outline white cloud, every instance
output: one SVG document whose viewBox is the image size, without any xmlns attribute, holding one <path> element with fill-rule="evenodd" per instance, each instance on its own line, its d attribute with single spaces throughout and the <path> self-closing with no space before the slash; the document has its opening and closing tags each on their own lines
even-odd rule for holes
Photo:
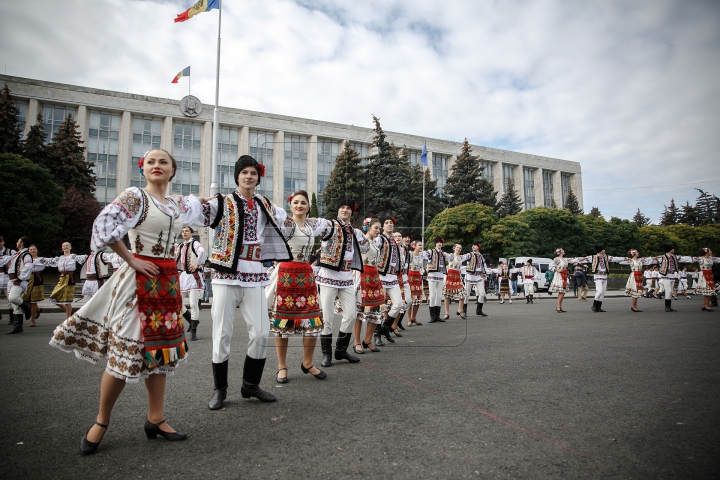
<svg viewBox="0 0 720 480">
<path fill-rule="evenodd" d="M 637 186 L 676 184 L 716 180 L 720 137 L 717 133 L 720 107 L 720 4 L 713 1 L 686 2 L 663 0 L 613 2 L 517 1 L 316 1 L 224 0 L 221 105 L 369 126 L 371 113 L 380 116 L 384 129 L 453 140 L 467 138 L 478 144 L 578 161 L 582 163 L 586 210 L 596 205 L 606 214 L 629 218 L 638 207 L 655 220 L 671 196 L 679 203 L 696 196 L 693 185 L 635 190 Z M 214 84 L 217 12 L 204 13 L 182 24 L 173 24 L 174 16 L 192 5 L 193 1 L 76 1 L 27 0 L 7 5 L 0 26 L 5 40 L 1 60 L 11 75 L 173 98 L 183 97 L 187 84 L 171 85 L 170 80 L 181 68 L 192 65 L 192 91 L 208 104 L 214 102 Z M 720 183 L 697 185 L 720 194 Z"/>
</svg>

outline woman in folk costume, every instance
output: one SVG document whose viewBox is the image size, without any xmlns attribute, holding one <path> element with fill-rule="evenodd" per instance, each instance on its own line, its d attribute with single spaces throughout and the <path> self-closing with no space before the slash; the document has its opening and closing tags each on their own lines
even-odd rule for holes
<svg viewBox="0 0 720 480">
<path fill-rule="evenodd" d="M 422 272 L 423 261 L 422 246 L 421 241 L 413 241 L 410 246 L 412 250 L 410 256 L 408 271 L 408 282 L 411 294 L 411 304 L 409 311 L 408 326 L 414 325 L 418 326 L 423 325 L 417 319 L 417 315 L 420 305 L 424 299 L 423 281 Z"/>
<path fill-rule="evenodd" d="M 490 270 L 495 273 L 496 273 L 498 277 L 499 293 L 501 299 L 500 303 L 503 304 L 505 300 L 505 296 L 507 296 L 510 304 L 512 301 L 510 285 L 510 269 L 505 262 L 499 261 L 498 268 Z"/>
<path fill-rule="evenodd" d="M 110 276 L 108 265 L 110 264 L 114 254 L 91 251 L 86 262 L 86 277 L 81 294 L 86 297 L 92 297 Z"/>
<path fill-rule="evenodd" d="M 714 263 L 720 263 L 720 257 L 713 257 L 710 249 L 705 247 L 701 249 L 701 256 L 695 258 L 700 268 L 700 272 L 696 289 L 697 294 L 703 295 L 703 302 L 702 311 L 714 311 L 710 309 L 712 297 L 717 295 L 715 282 L 712 270 Z"/>
<path fill-rule="evenodd" d="M 444 239 L 440 237 L 436 237 L 434 243 L 436 244 L 434 249 L 423 252 L 424 260 L 428 261 L 426 266 L 429 291 L 429 297 L 428 302 L 430 313 L 430 319 L 429 323 L 445 322 L 445 318 L 440 318 L 440 308 L 442 290 L 445 280 L 445 275 L 447 271 L 446 263 L 452 259 L 452 255 L 445 253 L 441 250 L 444 243 Z"/>
<path fill-rule="evenodd" d="M 362 323 L 366 324 L 366 330 L 362 345 L 354 344 L 355 353 L 364 353 L 363 349 L 367 348 L 374 353 L 380 351 L 373 343 L 373 338 L 376 327 L 384 322 L 384 316 L 385 292 L 379 275 L 378 266 L 380 259 L 380 249 L 375 240 L 380 235 L 381 229 L 379 220 L 367 217 L 362 224 L 366 239 L 363 243 L 366 250 L 362 252 L 363 272 L 354 270 L 353 275 L 356 289 L 357 317 L 354 328 L 355 343 L 361 338 Z"/>
<path fill-rule="evenodd" d="M 199 303 L 200 297 L 205 289 L 202 267 L 207 259 L 207 255 L 200 242 L 194 239 L 194 229 L 190 226 L 184 226 L 181 232 L 184 242 L 176 248 L 176 258 L 178 271 L 180 272 L 180 287 L 183 298 L 189 298 L 189 309 L 183 305 L 183 316 L 188 324 L 191 335 L 191 341 L 197 340 L 197 328 L 199 324 Z"/>
<path fill-rule="evenodd" d="M 556 256 L 550 264 L 549 269 L 554 272 L 553 280 L 549 288 L 549 292 L 554 292 L 558 293 L 558 300 L 556 310 L 559 314 L 567 312 L 562 308 L 562 304 L 565 294 L 568 290 L 568 272 L 567 268 L 570 263 L 576 263 L 578 259 L 568 259 L 564 258 L 565 252 L 562 248 L 557 248 L 555 252 Z"/>
<path fill-rule="evenodd" d="M 458 300 L 459 304 L 458 311 L 455 313 L 465 319 L 467 318 L 463 311 L 465 299 L 465 286 L 462 279 L 461 272 L 462 262 L 467 258 L 461 254 L 462 250 L 462 245 L 456 243 L 453 247 L 453 253 L 450 257 L 447 264 L 447 273 L 443 290 L 445 313 L 445 320 L 449 319 L 450 315 L 450 306 L 451 300 Z"/>
<path fill-rule="evenodd" d="M 58 268 L 59 278 L 58 282 L 49 297 L 50 301 L 65 310 L 66 318 L 70 317 L 72 313 L 72 302 L 74 301 L 75 289 L 77 277 L 76 273 L 78 269 L 87 259 L 89 255 L 77 255 L 72 253 L 72 245 L 68 242 L 64 242 L 61 247 L 64 255 L 52 258 L 42 258 L 40 261 L 46 266 Z"/>
<path fill-rule="evenodd" d="M 275 335 L 275 342 L 278 361 L 278 369 L 276 379 L 277 383 L 288 383 L 288 370 L 286 361 L 289 337 L 295 335 L 301 335 L 303 340 L 303 359 L 301 363 L 301 371 L 306 374 L 310 373 L 316 378 L 321 380 L 327 377 L 326 373 L 313 366 L 313 357 L 318 335 L 323 331 L 322 312 L 314 272 L 309 262 L 316 236 L 322 235 L 331 225 L 328 220 L 307 218 L 310 203 L 307 192 L 301 190 L 288 197 L 292 218 L 288 217 L 279 227 L 293 254 L 292 261 L 278 263 L 271 275 L 270 283 L 265 289 L 268 305 L 271 333 Z"/>
<path fill-rule="evenodd" d="M 45 267 L 39 259 L 37 245 L 30 245 L 28 250 L 33 259 L 33 274 L 28 282 L 28 286 L 26 294 L 23 299 L 31 304 L 31 308 L 30 328 L 36 326 L 35 320 L 39 317 L 41 312 L 38 303 L 44 300 L 44 284 L 42 274 L 40 273 Z"/>
<path fill-rule="evenodd" d="M 625 289 L 625 295 L 632 297 L 632 303 L 631 310 L 634 312 L 643 312 L 637 308 L 637 299 L 643 296 L 643 267 L 656 262 L 651 257 L 645 258 L 640 258 L 637 249 L 632 249 L 628 252 L 629 256 L 625 258 L 619 257 L 612 257 L 614 262 L 624 265 L 629 265 L 631 269 L 631 273 L 628 278 Z"/>
<path fill-rule="evenodd" d="M 143 377 L 148 394 L 148 412 L 144 427 L 148 440 L 160 435 L 169 440 L 184 440 L 188 435 L 174 431 L 165 421 L 164 406 L 166 375 L 173 373 L 178 363 L 185 360 L 187 349 L 181 313 L 182 303 L 173 243 L 184 223 L 183 208 L 174 198 L 164 196 L 169 182 L 176 173 L 176 161 L 167 151 L 158 149 L 147 152 L 139 162 L 140 171 L 148 179 L 145 188 L 129 187 L 118 198 L 104 208 L 94 222 L 91 243 L 94 250 L 99 251 L 108 246 L 126 261 L 84 306 L 56 328 L 50 344 L 68 352 L 74 352 L 77 358 L 95 363 L 104 358 L 108 359 L 100 387 L 100 404 L 95 423 L 81 440 L 80 449 L 83 454 L 95 453 L 107 429 L 114 404 L 127 383 L 136 383 Z M 128 251 L 122 240 L 126 232 L 130 235 L 133 252 Z"/>
<path fill-rule="evenodd" d="M 528 259 L 525 265 L 521 269 L 522 281 L 524 290 L 524 294 L 526 299 L 526 304 L 534 303 L 533 299 L 534 289 L 534 279 L 538 272 L 535 268 L 532 263 L 532 259 Z"/>
</svg>

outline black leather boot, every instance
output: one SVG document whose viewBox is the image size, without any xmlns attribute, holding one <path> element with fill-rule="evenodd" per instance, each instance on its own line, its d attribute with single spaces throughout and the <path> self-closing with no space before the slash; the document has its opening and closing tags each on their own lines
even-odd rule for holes
<svg viewBox="0 0 720 480">
<path fill-rule="evenodd" d="M 384 336 L 387 341 L 391 343 L 395 343 L 395 341 L 390 335 L 390 329 L 395 319 L 395 318 L 388 315 L 384 322 L 381 326 L 381 330 L 380 332 L 381 336 Z"/>
<path fill-rule="evenodd" d="M 14 325 L 15 321 L 14 317 L 13 308 L 8 308 L 8 312 L 9 320 L 8 325 Z"/>
<path fill-rule="evenodd" d="M 595 301 L 594 299 L 593 304 L 591 308 L 591 311 L 595 312 L 599 311 L 597 309 L 597 305 L 598 303 L 596 299 Z"/>
<path fill-rule="evenodd" d="M 528 297 L 530 297 L 530 303 L 533 304 L 534 304 L 534 295 L 532 294 Z"/>
<path fill-rule="evenodd" d="M 276 401 L 276 397 L 270 393 L 266 392 L 259 387 L 266 359 L 256 359 L 246 356 L 245 359 L 243 374 L 243 381 L 241 389 L 241 394 L 243 398 L 249 398 L 254 397 L 263 402 L 272 402 Z"/>
<path fill-rule="evenodd" d="M 20 305 L 20 307 L 23 311 L 24 312 L 25 320 L 29 320 L 31 317 L 31 309 L 30 305 L 26 302 L 22 301 L 24 302 Z"/>
<path fill-rule="evenodd" d="M 6 334 L 11 334 L 22 333 L 23 331 L 23 315 L 21 314 L 14 314 L 10 317 L 15 320 L 14 321 L 14 327 L 10 332 L 6 332 Z"/>
<path fill-rule="evenodd" d="M 405 329 L 402 324 L 402 319 L 403 319 L 406 312 L 405 311 L 401 311 L 398 316 L 397 319 L 397 328 L 404 331 Z"/>
<path fill-rule="evenodd" d="M 430 319 L 428 323 L 436 323 L 437 321 L 437 319 L 435 315 L 435 307 L 429 307 Z"/>
<path fill-rule="evenodd" d="M 526 300 L 526 304 L 529 304 L 530 303 L 530 299 L 529 295 L 527 295 L 525 296 Z"/>
<path fill-rule="evenodd" d="M 665 303 L 665 311 L 668 312 L 673 312 L 677 310 L 671 308 L 671 304 L 672 300 L 667 300 L 666 298 Z"/>
<path fill-rule="evenodd" d="M 463 313 L 464 314 L 460 316 L 464 319 L 467 319 L 467 310 L 468 304 L 466 303 L 464 303 L 462 311 Z"/>
<path fill-rule="evenodd" d="M 382 327 L 382 325 L 376 325 L 376 329 L 374 333 L 374 344 L 377 346 L 383 346 L 385 345 L 383 341 L 382 342 L 382 337 L 380 331 Z"/>
<path fill-rule="evenodd" d="M 488 317 L 488 315 L 483 312 L 483 308 L 484 304 L 482 303 L 477 303 L 476 310 L 476 314 L 481 316 L 484 317 Z"/>
<path fill-rule="evenodd" d="M 212 363 L 215 390 L 208 404 L 209 410 L 217 410 L 221 408 L 226 397 L 228 385 L 227 381 L 228 375 L 228 360 L 221 363 Z"/>
<path fill-rule="evenodd" d="M 190 310 L 186 310 L 182 315 L 186 322 L 190 327 L 191 324 L 191 314 Z"/>
<path fill-rule="evenodd" d="M 335 349 L 335 360 L 346 360 L 351 363 L 355 363 L 360 362 L 360 359 L 348 353 L 347 351 L 351 338 L 352 334 L 340 332 L 337 339 Z"/>
<path fill-rule="evenodd" d="M 321 362 L 321 366 L 326 367 L 332 367 L 332 334 L 325 335 L 321 334 L 320 337 L 321 347 L 321 351 L 323 355 L 323 359 Z"/>
<path fill-rule="evenodd" d="M 197 320 L 190 320 L 191 341 L 196 341 L 197 339 L 197 325 L 198 327 L 199 321 Z"/>
<path fill-rule="evenodd" d="M 601 308 L 603 302 L 599 301 L 597 303 L 596 311 L 599 312 L 607 312 Z"/>
</svg>

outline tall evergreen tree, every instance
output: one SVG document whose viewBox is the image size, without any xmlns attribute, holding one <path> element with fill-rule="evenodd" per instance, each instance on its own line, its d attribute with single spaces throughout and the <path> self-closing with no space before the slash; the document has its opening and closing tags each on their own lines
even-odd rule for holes
<svg viewBox="0 0 720 480">
<path fill-rule="evenodd" d="M 602 214 L 598 207 L 592 207 L 588 215 L 594 218 L 603 218 Z"/>
<path fill-rule="evenodd" d="M 0 95 L 0 153 L 9 153 L 22 155 L 21 131 L 18 119 L 19 111 L 12 99 L 10 95 L 10 91 L 6 83 Z"/>
<path fill-rule="evenodd" d="M 641 213 L 640 209 L 638 207 L 637 211 L 632 220 L 639 228 L 650 225 L 650 220 L 648 217 Z"/>
<path fill-rule="evenodd" d="M 76 188 L 81 195 L 93 195 L 95 191 L 96 177 L 88 162 L 84 158 L 85 148 L 78 132 L 77 125 L 70 114 L 62 123 L 47 147 L 47 166 L 51 171 L 57 184 L 66 189 L 72 187 Z"/>
<path fill-rule="evenodd" d="M 59 246 L 66 241 L 70 242 L 75 250 L 79 252 L 88 252 L 90 249 L 90 239 L 92 235 L 92 227 L 95 219 L 100 212 L 101 208 L 99 203 L 93 195 L 82 195 L 75 187 L 71 187 L 66 190 L 63 200 L 58 207 L 59 212 L 63 217 L 63 226 L 60 232 L 56 236 L 52 248 L 54 249 L 53 253 L 57 254 L 61 253 Z"/>
<path fill-rule="evenodd" d="M 481 178 L 479 182 L 479 196 L 477 200 L 477 203 L 488 206 L 496 210 L 498 204 L 497 197 L 498 192 L 494 189 L 494 185 L 489 181 L 485 178 Z"/>
<path fill-rule="evenodd" d="M 339 198 L 347 196 L 354 198 L 359 204 L 364 197 L 364 172 L 360 164 L 360 159 L 356 151 L 350 147 L 350 143 L 346 140 L 343 150 L 336 158 L 335 166 L 330 175 L 330 178 L 323 192 L 324 216 L 329 219 L 337 217 L 336 203 Z M 359 218 L 361 214 L 359 213 L 354 217 Z"/>
<path fill-rule="evenodd" d="M 695 188 L 700 194 L 696 200 L 695 206 L 695 210 L 697 214 L 698 225 L 706 225 L 720 222 L 719 221 L 718 214 L 720 207 L 718 197 L 714 196 L 708 192 Z"/>
<path fill-rule="evenodd" d="M 516 215 L 522 211 L 522 201 L 514 187 L 514 182 L 509 178 L 505 192 L 498 203 L 497 212 L 498 216 L 501 218 L 512 215 Z"/>
<path fill-rule="evenodd" d="M 673 225 L 677 224 L 680 216 L 680 211 L 676 206 L 673 199 L 671 199 L 670 206 L 664 206 L 664 211 L 661 217 L 659 224 L 662 226 L 666 226 Z"/>
<path fill-rule="evenodd" d="M 46 134 L 43 122 L 42 114 L 38 113 L 36 124 L 30 127 L 28 134 L 23 143 L 24 156 L 37 164 L 48 168 L 47 154 L 45 142 Z"/>
<path fill-rule="evenodd" d="M 420 165 L 413 165 L 411 168 L 411 181 L 410 196 L 415 199 L 412 203 L 416 206 L 411 212 L 410 218 L 403 227 L 403 234 L 410 233 L 418 240 L 422 237 L 422 228 L 423 224 L 422 220 L 423 178 L 425 183 L 424 193 L 425 197 L 425 219 L 424 226 L 427 228 L 433 218 L 443 210 L 444 201 L 437 193 L 437 180 L 432 180 L 429 169 Z M 408 150 L 404 149 L 400 157 L 409 164 L 410 162 Z"/>
<path fill-rule="evenodd" d="M 678 217 L 677 223 L 685 224 L 692 226 L 700 226 L 700 215 L 698 209 L 694 206 L 689 204 L 689 201 L 687 201 Z"/>
<path fill-rule="evenodd" d="M 480 164 L 479 157 L 472 155 L 472 149 L 466 137 L 463 143 L 460 155 L 458 155 L 456 161 L 452 167 L 452 171 L 447 180 L 444 189 L 445 196 L 448 207 L 453 207 L 464 204 L 471 203 L 480 203 L 482 192 L 480 186 L 482 168 Z"/>
<path fill-rule="evenodd" d="M 567 195 L 565 201 L 565 210 L 567 210 L 571 213 L 576 215 L 583 214 L 583 210 L 579 206 L 578 200 L 571 187 L 569 187 Z"/>
<path fill-rule="evenodd" d="M 311 218 L 315 218 L 319 217 L 318 205 L 317 200 L 316 194 L 313 192 L 311 198 L 311 203 L 308 215 Z"/>
</svg>

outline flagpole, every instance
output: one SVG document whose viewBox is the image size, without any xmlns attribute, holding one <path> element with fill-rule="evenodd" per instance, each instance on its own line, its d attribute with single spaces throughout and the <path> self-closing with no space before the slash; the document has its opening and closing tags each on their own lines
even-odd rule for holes
<svg viewBox="0 0 720 480">
<path fill-rule="evenodd" d="M 425 169 L 427 162 L 427 154 L 426 141 L 424 141 L 423 154 L 421 157 L 421 159 L 424 154 L 424 158 L 422 161 L 423 165 L 422 174 L 422 218 L 421 242 L 423 246 L 423 251 L 425 248 L 424 236 L 425 214 Z"/>
<path fill-rule="evenodd" d="M 217 141 L 219 133 L 219 86 L 220 64 L 221 32 L 221 22 L 222 0 L 219 0 L 218 11 L 219 9 L 218 20 L 217 55 L 216 68 L 216 81 L 215 104 L 213 119 L 212 148 L 211 177 L 210 195 L 214 195 L 217 194 L 219 190 L 217 180 Z"/>
</svg>

